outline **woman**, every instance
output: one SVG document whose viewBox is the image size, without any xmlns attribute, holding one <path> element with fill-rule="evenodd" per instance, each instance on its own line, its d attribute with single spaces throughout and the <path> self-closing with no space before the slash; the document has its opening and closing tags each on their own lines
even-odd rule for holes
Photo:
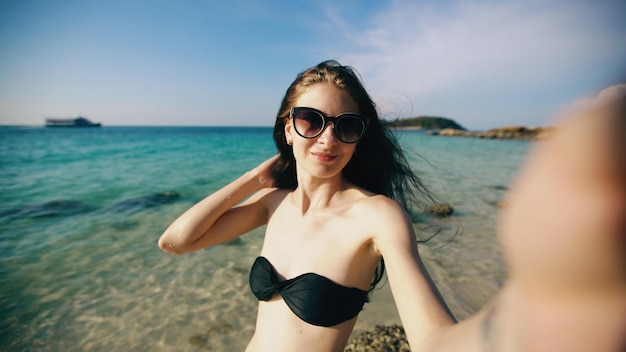
<svg viewBox="0 0 626 352">
<path fill-rule="evenodd" d="M 259 302 L 256 329 L 246 351 L 342 351 L 370 290 L 378 282 L 385 267 L 402 322 L 413 349 L 418 352 L 441 327 L 453 324 L 454 319 L 434 286 L 419 257 L 412 225 L 403 207 L 408 207 L 418 193 L 428 197 L 428 193 L 410 169 L 396 141 L 379 120 L 374 104 L 352 69 L 331 60 L 300 73 L 288 89 L 280 107 L 274 129 L 274 137 L 279 153 L 195 205 L 173 222 L 159 240 L 159 247 L 168 253 L 184 253 L 215 245 L 242 235 L 262 225 L 267 225 L 263 247 L 251 270 L 250 285 Z"/>
</svg>

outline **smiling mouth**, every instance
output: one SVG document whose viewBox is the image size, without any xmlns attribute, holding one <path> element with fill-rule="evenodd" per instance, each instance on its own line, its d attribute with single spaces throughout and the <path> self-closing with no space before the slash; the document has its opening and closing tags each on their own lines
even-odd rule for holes
<svg viewBox="0 0 626 352">
<path fill-rule="evenodd" d="M 324 153 L 312 153 L 312 154 L 318 161 L 325 162 L 330 162 L 334 161 L 337 157 L 337 155 L 330 154 Z"/>
</svg>

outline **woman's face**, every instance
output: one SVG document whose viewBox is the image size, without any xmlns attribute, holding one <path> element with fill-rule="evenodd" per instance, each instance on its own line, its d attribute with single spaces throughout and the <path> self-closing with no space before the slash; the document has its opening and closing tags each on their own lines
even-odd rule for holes
<svg viewBox="0 0 626 352">
<path fill-rule="evenodd" d="M 289 119 L 285 125 L 285 134 L 288 143 L 292 144 L 299 177 L 303 171 L 316 178 L 329 178 L 339 175 L 350 160 L 357 144 L 347 144 L 340 141 L 333 131 L 333 123 L 328 123 L 323 131 L 319 136 L 309 139 L 301 137 L 295 130 L 293 126 L 293 120 Z M 296 101 L 294 107 L 309 107 L 319 110 L 328 116 L 335 116 L 348 112 L 359 112 L 358 105 L 346 91 L 327 83 L 320 83 L 310 86 Z"/>
</svg>

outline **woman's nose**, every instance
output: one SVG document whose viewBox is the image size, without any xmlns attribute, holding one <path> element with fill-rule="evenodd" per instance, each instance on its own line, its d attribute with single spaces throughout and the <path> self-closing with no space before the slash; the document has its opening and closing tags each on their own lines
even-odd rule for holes
<svg viewBox="0 0 626 352">
<path fill-rule="evenodd" d="M 329 144 L 336 143 L 337 141 L 336 134 L 335 136 L 334 129 L 334 122 L 330 122 L 325 125 L 323 132 L 320 135 L 318 139 L 319 142 L 324 142 L 322 143 Z"/>
</svg>

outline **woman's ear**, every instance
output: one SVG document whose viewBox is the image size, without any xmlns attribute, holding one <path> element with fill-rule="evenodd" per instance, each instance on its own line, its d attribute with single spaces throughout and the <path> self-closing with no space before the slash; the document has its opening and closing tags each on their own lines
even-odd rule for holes
<svg viewBox="0 0 626 352">
<path fill-rule="evenodd" d="M 289 145 L 292 145 L 293 143 L 293 136 L 294 132 L 291 119 L 290 119 L 285 122 L 285 127 L 284 127 L 286 143 Z"/>
</svg>

